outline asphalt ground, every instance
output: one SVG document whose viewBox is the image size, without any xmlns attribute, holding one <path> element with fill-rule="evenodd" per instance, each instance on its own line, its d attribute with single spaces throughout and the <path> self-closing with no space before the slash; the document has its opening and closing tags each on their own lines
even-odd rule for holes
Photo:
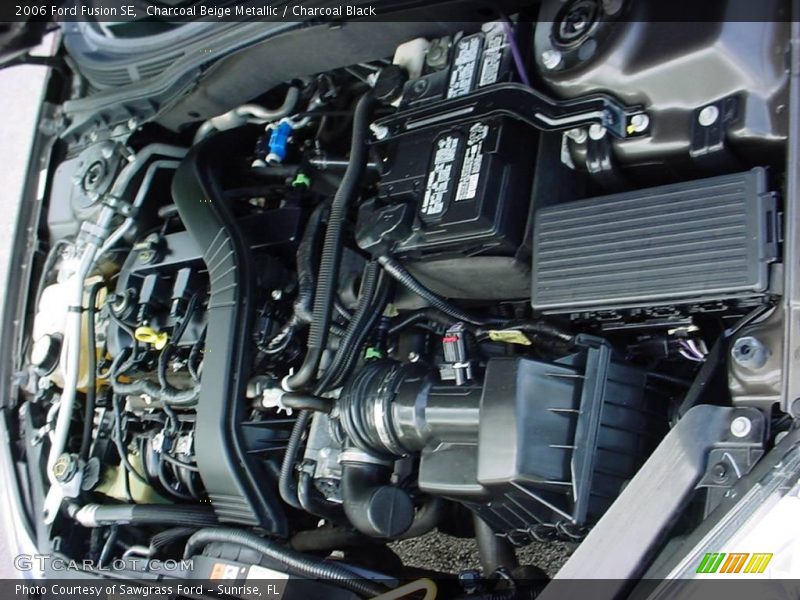
<svg viewBox="0 0 800 600">
<path fill-rule="evenodd" d="M 422 568 L 448 573 L 457 573 L 463 570 L 480 568 L 480 561 L 475 540 L 458 538 L 437 532 L 433 532 L 420 537 L 390 544 L 390 546 L 407 566 Z M 569 545 L 561 542 L 535 543 L 517 549 L 517 557 L 521 565 L 531 565 L 540 568 L 551 578 L 565 562 L 571 551 Z"/>
</svg>

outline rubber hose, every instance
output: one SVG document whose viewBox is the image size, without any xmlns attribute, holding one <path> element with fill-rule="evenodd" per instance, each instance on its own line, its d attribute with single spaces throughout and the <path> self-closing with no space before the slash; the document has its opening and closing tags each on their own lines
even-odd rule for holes
<svg viewBox="0 0 800 600">
<path fill-rule="evenodd" d="M 475 532 L 475 537 L 479 552 L 481 565 L 484 573 L 491 574 L 501 567 L 511 570 L 519 566 L 514 548 L 508 540 L 497 536 L 492 527 L 477 515 L 473 513 L 473 520 Z"/>
<path fill-rule="evenodd" d="M 196 554 L 206 545 L 214 542 L 235 544 L 255 551 L 270 559 L 279 563 L 291 573 L 305 578 L 327 580 L 364 597 L 373 597 L 387 591 L 386 587 L 378 583 L 357 577 L 353 572 L 340 566 L 315 559 L 278 545 L 274 542 L 263 539 L 250 532 L 226 528 L 209 528 L 198 531 L 188 539 L 183 557 L 187 559 Z"/>
<path fill-rule="evenodd" d="M 199 396 L 200 391 L 199 386 L 196 386 L 182 390 L 172 389 L 166 389 L 155 383 L 149 380 L 144 379 L 140 379 L 129 383 L 123 383 L 115 380 L 112 385 L 114 393 L 120 395 L 140 395 L 145 394 L 154 399 L 170 405 L 174 407 L 189 407 L 195 405 Z"/>
<path fill-rule="evenodd" d="M 99 282 L 90 287 L 87 309 L 87 345 L 88 349 L 87 364 L 87 379 L 85 399 L 84 421 L 79 456 L 84 462 L 88 460 L 91 446 L 94 414 L 96 401 L 97 375 L 96 333 L 95 328 L 95 317 L 97 296 L 103 284 Z"/>
<path fill-rule="evenodd" d="M 298 500 L 305 511 L 310 514 L 333 523 L 345 524 L 347 521 L 341 506 L 327 501 L 313 485 L 313 478 L 310 473 L 305 472 L 301 472 L 299 476 L 298 493 Z"/>
<path fill-rule="evenodd" d="M 358 193 L 366 166 L 368 155 L 366 143 L 369 132 L 369 123 L 372 110 L 373 97 L 370 91 L 361 96 L 355 108 L 353 123 L 349 163 L 332 202 L 328 225 L 326 229 L 313 308 L 313 315 L 308 338 L 308 349 L 302 366 L 292 375 L 286 379 L 286 387 L 290 390 L 297 390 L 309 387 L 315 379 L 322 355 L 327 343 L 331 318 L 331 310 L 338 282 L 339 267 L 343 246 L 344 227 L 349 208 Z"/>
<path fill-rule="evenodd" d="M 420 508 L 416 511 L 412 525 L 406 532 L 396 538 L 398 540 L 404 540 L 419 537 L 431 531 L 438 525 L 442 518 L 444 513 L 444 502 L 440 497 L 434 496 L 429 496 Z"/>
<path fill-rule="evenodd" d="M 302 437 L 310 419 L 310 411 L 302 410 L 298 415 L 291 432 L 284 455 L 279 476 L 279 492 L 282 499 L 291 506 L 299 510 L 303 509 L 298 497 L 297 488 L 294 476 L 294 469 L 301 443 Z"/>
<path fill-rule="evenodd" d="M 120 524 L 143 525 L 178 525 L 198 527 L 213 525 L 217 524 L 217 518 L 211 506 L 194 505 L 142 504 L 128 504 L 110 505 L 88 504 L 82 507 L 73 506 L 69 509 L 71 516 L 81 524 L 87 527 L 95 527 Z"/>
<path fill-rule="evenodd" d="M 332 399 L 312 395 L 304 393 L 292 392 L 284 394 L 281 398 L 281 402 L 284 407 L 296 410 L 303 410 L 327 413 L 331 412 L 334 403 Z"/>
<path fill-rule="evenodd" d="M 313 318 L 312 311 L 315 292 L 315 280 L 314 247 L 317 239 L 322 228 L 325 205 L 319 204 L 311 214 L 298 247 L 296 264 L 297 274 L 297 296 L 294 302 L 294 315 L 297 321 L 304 324 L 310 323 Z"/>
<path fill-rule="evenodd" d="M 458 320 L 477 325 L 484 325 L 494 321 L 492 320 L 479 318 L 464 311 L 448 302 L 448 301 L 426 288 L 418 281 L 396 260 L 388 256 L 382 256 L 378 259 L 385 271 L 405 287 L 425 300 L 432 306 L 438 310 Z"/>
</svg>

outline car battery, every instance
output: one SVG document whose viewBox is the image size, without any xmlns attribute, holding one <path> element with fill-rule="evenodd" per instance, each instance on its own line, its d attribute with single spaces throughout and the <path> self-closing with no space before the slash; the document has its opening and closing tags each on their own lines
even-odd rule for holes
<svg viewBox="0 0 800 600">
<path fill-rule="evenodd" d="M 429 46 L 421 75 L 405 83 L 400 108 L 418 106 L 427 102 L 455 99 L 478 89 L 498 83 L 519 80 L 513 57 L 511 33 L 514 42 L 522 48 L 531 41 L 531 24 L 527 22 L 508 22 L 494 21 L 482 25 L 480 31 L 470 34 L 462 34 L 434 39 Z"/>
<path fill-rule="evenodd" d="M 375 197 L 360 206 L 356 236 L 360 248 L 375 253 L 387 252 L 412 258 L 431 256 L 513 255 L 522 241 L 529 205 L 536 145 L 536 132 L 505 117 L 501 116 L 422 129 L 376 145 L 381 158 L 382 172 Z"/>
</svg>

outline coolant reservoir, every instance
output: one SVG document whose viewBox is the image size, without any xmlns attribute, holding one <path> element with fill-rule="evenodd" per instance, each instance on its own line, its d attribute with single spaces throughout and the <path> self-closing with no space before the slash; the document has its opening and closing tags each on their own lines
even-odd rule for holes
<svg viewBox="0 0 800 600">
<path fill-rule="evenodd" d="M 66 363 L 66 324 L 70 297 L 74 284 L 74 278 L 70 277 L 45 287 L 42 292 L 34 321 L 30 359 L 39 374 L 48 377 L 56 386 L 63 387 L 64 383 L 63 367 Z M 87 345 L 88 331 L 88 318 L 85 311 L 82 317 L 81 356 L 77 389 L 84 390 L 87 383 L 87 362 L 89 349 Z M 98 305 L 101 305 L 106 292 L 102 290 L 98 297 Z M 83 306 L 85 307 L 88 300 L 88 294 L 84 293 Z M 85 289 L 89 289 L 93 281 L 88 279 Z"/>
</svg>

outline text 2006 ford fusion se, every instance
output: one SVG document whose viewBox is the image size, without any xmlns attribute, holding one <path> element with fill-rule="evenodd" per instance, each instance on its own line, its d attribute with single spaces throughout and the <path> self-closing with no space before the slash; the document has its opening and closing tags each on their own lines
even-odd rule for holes
<svg viewBox="0 0 800 600">
<path fill-rule="evenodd" d="M 563 598 L 672 598 L 705 582 L 784 581 L 772 597 L 798 597 L 785 581 L 800 577 L 800 430 L 800 20 L 796 2 L 720 0 L 678 10 L 673 2 L 626 0 L 545 0 L 494 4 L 476 2 L 270 3 L 261 19 L 251 3 L 135 2 L 137 18 L 89 19 L 35 15 L 2 29 L 5 66 L 34 62 L 50 70 L 19 219 L 3 321 L 0 468 L 16 569 L 26 575 L 102 583 L 113 594 L 310 598 Z M 58 43 L 52 57 L 31 56 L 26 51 L 52 30 Z M 108 2 L 57 3 L 61 10 L 101 10 Z M 53 593 L 79 593 L 66 583 Z"/>
</svg>

